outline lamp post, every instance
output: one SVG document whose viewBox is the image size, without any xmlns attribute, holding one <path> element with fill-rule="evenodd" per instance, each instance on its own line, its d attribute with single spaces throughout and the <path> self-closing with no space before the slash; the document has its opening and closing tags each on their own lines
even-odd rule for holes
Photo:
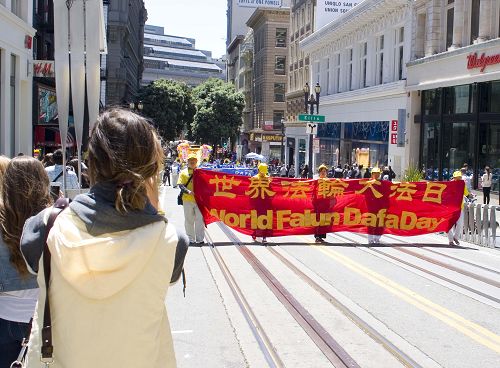
<svg viewBox="0 0 500 368">
<path fill-rule="evenodd" d="M 137 103 L 131 102 L 130 101 L 129 106 L 130 110 L 138 112 L 142 112 L 144 106 L 143 105 L 142 101 L 138 101 Z"/>
<path fill-rule="evenodd" d="M 319 84 L 320 83 L 316 83 L 316 86 L 314 88 L 316 96 L 316 102 L 317 110 L 317 114 L 319 114 L 319 104 L 321 88 Z"/>
<path fill-rule="evenodd" d="M 305 111 L 306 115 L 308 111 L 308 100 L 310 92 L 310 88 L 307 82 L 303 88 L 304 96 Z"/>
<path fill-rule="evenodd" d="M 283 119 L 281 119 L 281 155 L 281 163 L 283 166 L 284 162 L 284 138 L 285 134 L 284 129 L 284 124 L 285 120 Z"/>
<path fill-rule="evenodd" d="M 314 88 L 314 90 L 316 97 L 311 93 L 308 101 L 306 93 L 305 95 L 305 109 L 307 114 L 307 106 L 310 105 L 310 114 L 313 115 L 314 113 L 314 105 L 316 105 L 316 113 L 319 114 L 319 101 L 321 88 L 318 82 Z M 313 136 L 311 133 L 309 136 L 309 157 L 308 161 L 309 171 L 309 178 L 313 178 L 313 159 L 312 161 L 313 151 L 312 147 L 313 143 Z M 310 88 L 308 84 L 304 85 L 304 94 L 306 91 L 310 92 Z"/>
</svg>

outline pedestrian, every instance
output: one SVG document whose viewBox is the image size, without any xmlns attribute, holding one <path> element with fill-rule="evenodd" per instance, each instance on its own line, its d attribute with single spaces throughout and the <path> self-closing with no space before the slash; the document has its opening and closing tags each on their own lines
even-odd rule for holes
<svg viewBox="0 0 500 368">
<path fill-rule="evenodd" d="M 389 170 L 389 180 L 392 181 L 396 178 L 396 174 L 393 170 L 391 166 L 388 166 Z"/>
<path fill-rule="evenodd" d="M 46 168 L 54 165 L 53 157 L 53 153 L 48 153 L 43 157 L 42 162 L 43 166 Z"/>
<path fill-rule="evenodd" d="M 22 338 L 27 338 L 29 333 L 29 323 L 34 314 L 38 293 L 38 287 L 36 276 L 30 274 L 24 260 L 20 247 L 21 234 L 25 221 L 30 217 L 38 213 L 51 204 L 51 198 L 49 192 L 49 179 L 41 162 L 36 159 L 25 156 L 20 156 L 9 161 L 4 174 L 0 178 L 1 184 L 0 217 L 0 286 L 1 284 L 0 294 L 0 367 L 9 367 L 17 358 L 21 349 Z M 1 160 L 0 167 L 4 166 L 6 160 Z"/>
<path fill-rule="evenodd" d="M 482 187 L 483 191 L 483 203 L 485 204 L 489 204 L 490 202 L 490 194 L 492 182 L 492 177 L 490 169 L 490 167 L 486 166 L 485 169 L 485 173 L 482 175 L 481 182 Z"/>
<path fill-rule="evenodd" d="M 295 178 L 296 175 L 295 170 L 295 166 L 292 164 L 291 163 L 289 170 L 289 172 L 288 177 L 293 178 Z"/>
<path fill-rule="evenodd" d="M 103 111 L 95 124 L 88 145 L 89 174 L 92 186 L 89 193 L 80 195 L 58 216 L 46 241 L 51 254 L 52 269 L 48 295 L 46 291 L 43 262 L 38 262 L 44 241 L 46 211 L 26 221 L 21 244 L 23 255 L 32 270 L 41 273 L 42 277 L 38 277 L 40 292 L 29 347 L 27 368 L 40 368 L 41 334 L 46 297 L 51 296 L 49 301 L 52 331 L 53 361 L 50 368 L 118 367 L 122 368 L 151 367 L 175 367 L 176 363 L 165 301 L 178 249 L 187 249 L 187 239 L 178 236 L 174 227 L 158 210 L 158 188 L 157 179 L 163 163 L 164 156 L 160 141 L 152 125 L 142 117 L 122 108 Z"/>
<path fill-rule="evenodd" d="M 319 166 L 318 171 L 319 175 L 319 179 L 317 180 L 328 180 L 327 176 L 328 168 L 326 165 L 323 164 Z M 323 243 L 326 238 L 326 233 L 322 233 L 320 234 L 316 234 L 315 237 L 315 242 L 318 243 Z"/>
<path fill-rule="evenodd" d="M 205 226 L 203 218 L 194 197 L 195 190 L 193 180 L 192 181 L 195 169 L 196 171 L 198 159 L 195 153 L 188 156 L 188 167 L 180 172 L 178 181 L 178 185 L 180 188 L 182 194 L 182 198 L 185 220 L 185 228 L 190 244 L 196 244 L 200 246 L 204 245 L 204 236 Z"/>
<path fill-rule="evenodd" d="M 462 199 L 461 210 L 460 216 L 456 223 L 454 224 L 448 232 L 449 245 L 452 246 L 456 245 L 460 245 L 459 238 L 463 235 L 464 213 L 464 199 Z M 453 178 L 452 180 L 456 181 L 463 180 L 462 174 L 462 170 L 453 172 Z M 467 197 L 471 194 L 465 184 L 464 189 L 463 197 Z"/>
<path fill-rule="evenodd" d="M 170 176 L 171 172 L 171 167 L 169 162 L 165 163 L 163 174 L 163 185 L 166 185 L 167 180 L 168 182 L 168 186 L 171 186 L 171 180 Z"/>
<path fill-rule="evenodd" d="M 269 166 L 265 163 L 260 163 L 258 166 L 258 173 L 252 177 L 259 179 L 259 182 L 265 181 L 266 179 L 270 181 L 268 167 Z M 262 236 L 262 243 L 267 243 L 267 241 L 266 236 Z M 257 237 L 255 233 L 252 236 L 252 240 L 255 241 Z"/>
<path fill-rule="evenodd" d="M 49 166 L 45 168 L 51 183 L 58 183 L 60 187 L 63 187 L 63 153 L 61 149 L 59 149 L 54 152 L 52 157 L 54 164 L 53 166 Z M 66 173 L 66 189 L 79 189 L 78 177 L 76 173 L 65 166 L 64 170 Z"/>
<path fill-rule="evenodd" d="M 339 178 L 337 179 L 343 178 L 343 170 L 341 165 L 339 164 L 334 171 L 334 175 L 332 176 L 335 178 Z"/>
<path fill-rule="evenodd" d="M 84 188 L 90 188 L 90 182 L 88 176 L 88 169 L 85 164 L 81 161 L 81 187 Z M 78 175 L 78 160 L 77 158 L 73 158 L 68 162 L 68 166 L 72 168 L 74 173 Z"/>
<path fill-rule="evenodd" d="M 390 177 L 391 175 L 390 176 L 390 171 L 388 167 L 386 167 L 388 166 L 384 167 L 382 174 L 382 180 L 387 181 L 391 181 Z"/>
<path fill-rule="evenodd" d="M 355 177 L 357 179 L 361 179 L 362 177 L 362 173 L 363 165 L 359 165 L 356 172 Z"/>
<path fill-rule="evenodd" d="M 280 175 L 281 177 L 285 177 L 289 176 L 287 174 L 289 170 L 289 168 L 284 164 L 283 164 L 280 171 Z"/>
<path fill-rule="evenodd" d="M 464 180 L 466 184 L 467 190 L 470 192 L 468 193 L 472 193 L 472 178 L 468 173 L 468 166 L 463 166 L 465 167 L 462 167 L 460 171 L 461 171 L 462 180 Z M 465 165 L 467 165 L 466 163 Z"/>
<path fill-rule="evenodd" d="M 381 235 L 377 234 L 372 234 L 368 233 L 368 243 L 371 244 L 380 244 Z M 380 181 L 381 171 L 379 167 L 373 167 L 371 171 L 371 179 L 373 180 Z M 369 228 L 369 232 L 370 230 L 372 228 Z"/>
<path fill-rule="evenodd" d="M 309 174 L 309 168 L 307 164 L 305 164 L 302 170 L 300 175 L 302 179 L 303 178 L 308 178 Z"/>
<path fill-rule="evenodd" d="M 172 164 L 171 171 L 172 175 L 172 179 L 173 187 L 176 188 L 177 188 L 177 184 L 179 176 L 180 170 L 180 166 L 179 161 L 177 158 Z"/>
</svg>

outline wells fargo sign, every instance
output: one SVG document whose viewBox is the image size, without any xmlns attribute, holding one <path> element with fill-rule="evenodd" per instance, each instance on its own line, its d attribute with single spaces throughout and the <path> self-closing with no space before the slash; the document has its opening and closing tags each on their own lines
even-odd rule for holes
<svg viewBox="0 0 500 368">
<path fill-rule="evenodd" d="M 274 236 L 308 234 L 318 234 L 330 232 L 346 231 L 375 234 L 414 235 L 446 231 L 459 219 L 464 190 L 464 181 L 442 182 L 392 183 L 388 181 L 375 181 L 370 179 L 354 180 L 329 179 L 307 180 L 300 179 L 245 177 L 218 173 L 202 170 L 195 170 L 194 181 L 196 200 L 207 224 L 219 221 L 243 233 L 258 236 Z"/>
<path fill-rule="evenodd" d="M 492 55 L 487 56 L 484 52 L 479 58 L 476 52 L 467 56 L 468 61 L 467 64 L 467 69 L 480 69 L 480 72 L 484 72 L 487 66 L 498 64 L 500 64 L 500 54 Z"/>
</svg>

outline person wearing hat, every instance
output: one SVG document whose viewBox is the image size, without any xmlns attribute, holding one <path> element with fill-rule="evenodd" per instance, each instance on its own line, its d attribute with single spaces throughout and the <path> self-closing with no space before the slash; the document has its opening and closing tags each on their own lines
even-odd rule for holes
<svg viewBox="0 0 500 368">
<path fill-rule="evenodd" d="M 462 203 L 461 208 L 462 210 L 459 218 L 457 221 L 448 232 L 449 245 L 451 246 L 455 245 L 459 245 L 460 243 L 458 239 L 463 233 L 464 215 L 464 201 L 462 198 Z M 463 180 L 462 171 L 457 170 L 453 174 L 453 181 Z M 464 187 L 464 197 L 468 197 L 470 193 L 466 184 Z"/>
<path fill-rule="evenodd" d="M 191 244 L 197 244 L 201 246 L 204 242 L 204 234 L 205 224 L 201 213 L 196 203 L 194 195 L 194 189 L 192 177 L 197 166 L 198 160 L 196 154 L 190 154 L 188 157 L 188 167 L 180 172 L 179 178 L 177 183 L 183 194 L 182 197 L 185 220 L 185 230 Z"/>
<path fill-rule="evenodd" d="M 258 173 L 252 177 L 256 178 L 261 179 L 261 180 L 265 178 L 269 178 L 268 167 L 269 166 L 265 163 L 262 162 L 258 164 Z M 265 236 L 263 236 L 262 239 L 262 243 L 267 243 L 267 240 Z M 254 234 L 252 237 L 253 241 L 256 241 L 257 236 Z"/>
<path fill-rule="evenodd" d="M 323 164 L 318 167 L 319 179 L 320 180 L 328 180 L 327 174 L 328 172 L 328 167 L 324 164 Z M 318 243 L 323 243 L 326 238 L 326 233 L 321 233 L 323 234 L 316 234 L 315 237 L 315 242 Z"/>
<path fill-rule="evenodd" d="M 371 179 L 374 180 L 380 181 L 381 171 L 381 169 L 377 166 L 375 166 L 371 171 Z M 375 234 L 368 234 L 368 243 L 371 244 L 379 244 L 380 242 L 381 235 Z"/>
</svg>

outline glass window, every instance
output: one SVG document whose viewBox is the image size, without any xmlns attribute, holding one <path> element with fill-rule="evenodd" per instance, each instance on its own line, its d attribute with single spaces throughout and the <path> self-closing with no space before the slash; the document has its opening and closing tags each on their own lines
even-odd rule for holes
<svg viewBox="0 0 500 368">
<path fill-rule="evenodd" d="M 361 45 L 360 50 L 360 88 L 368 87 L 367 86 L 367 42 L 363 42 Z"/>
<path fill-rule="evenodd" d="M 17 59 L 16 55 L 11 54 L 11 62 L 10 85 L 10 94 L 11 92 L 10 101 L 10 115 L 11 119 L 10 123 L 11 125 L 10 129 L 11 135 L 11 155 L 14 156 L 16 147 L 15 148 L 16 136 L 16 117 L 17 113 L 16 108 L 16 85 L 17 73 L 16 69 Z"/>
<path fill-rule="evenodd" d="M 286 56 L 276 56 L 275 63 L 275 74 L 278 75 L 285 75 Z"/>
<path fill-rule="evenodd" d="M 439 143 L 440 137 L 439 132 L 440 124 L 437 122 L 428 122 L 423 124 L 423 133 L 422 156 L 422 163 L 424 167 L 426 180 L 438 180 L 439 176 L 439 166 L 438 162 L 439 152 Z"/>
<path fill-rule="evenodd" d="M 470 40 L 470 44 L 472 44 L 474 40 L 478 39 L 479 33 L 479 29 L 480 7 L 480 0 L 472 0 L 471 13 L 471 27 Z"/>
<path fill-rule="evenodd" d="M 384 53 L 384 35 L 382 35 L 376 38 L 376 77 L 375 84 L 382 84 L 383 82 L 383 75 Z"/>
<path fill-rule="evenodd" d="M 479 175 L 484 174 L 484 167 L 488 165 L 491 169 L 492 175 L 492 191 L 499 191 L 500 165 L 500 124 L 482 123 L 479 127 Z"/>
<path fill-rule="evenodd" d="M 423 115 L 436 115 L 440 114 L 441 96 L 440 90 L 435 89 L 433 90 L 427 90 L 422 92 L 423 96 L 422 95 L 423 103 Z"/>
<path fill-rule="evenodd" d="M 347 87 L 348 90 L 352 90 L 353 88 L 353 50 L 352 48 L 347 50 L 348 60 L 348 80 Z"/>
<path fill-rule="evenodd" d="M 489 112 L 500 113 L 500 81 L 492 81 L 494 82 L 479 83 L 480 97 L 480 112 Z"/>
<path fill-rule="evenodd" d="M 395 46 L 395 76 L 396 80 L 401 80 L 403 77 L 403 73 L 404 63 L 403 59 L 404 55 L 404 27 L 399 27 L 401 28 L 396 29 L 395 34 L 396 39 Z"/>
<path fill-rule="evenodd" d="M 469 165 L 474 162 L 474 153 L 474 124 L 466 122 L 456 122 L 452 123 L 445 123 L 443 126 L 443 149 L 442 153 L 443 157 L 442 164 L 442 168 L 443 180 L 449 180 L 452 176 L 453 172 L 462 168 L 464 163 L 469 163 Z"/>
<path fill-rule="evenodd" d="M 444 114 L 448 114 L 473 113 L 473 105 L 472 90 L 471 85 L 463 85 L 461 86 L 449 87 L 444 89 L 444 99 L 445 97 L 444 105 Z"/>
<path fill-rule="evenodd" d="M 276 31 L 276 47 L 286 47 L 287 29 L 285 28 L 277 28 Z"/>
<path fill-rule="evenodd" d="M 285 83 L 274 83 L 274 102 L 285 102 Z"/>
<path fill-rule="evenodd" d="M 336 93 L 340 92 L 340 54 L 336 54 L 334 57 L 335 64 L 334 65 L 334 93 Z"/>
<path fill-rule="evenodd" d="M 448 49 L 453 43 L 453 35 L 454 15 L 454 9 L 453 5 L 449 5 L 447 8 L 447 12 L 446 18 L 447 16 L 446 23 L 446 49 Z"/>
<path fill-rule="evenodd" d="M 273 113 L 273 129 L 277 130 L 281 129 L 281 120 L 284 119 L 285 114 L 284 110 L 274 110 Z"/>
</svg>

